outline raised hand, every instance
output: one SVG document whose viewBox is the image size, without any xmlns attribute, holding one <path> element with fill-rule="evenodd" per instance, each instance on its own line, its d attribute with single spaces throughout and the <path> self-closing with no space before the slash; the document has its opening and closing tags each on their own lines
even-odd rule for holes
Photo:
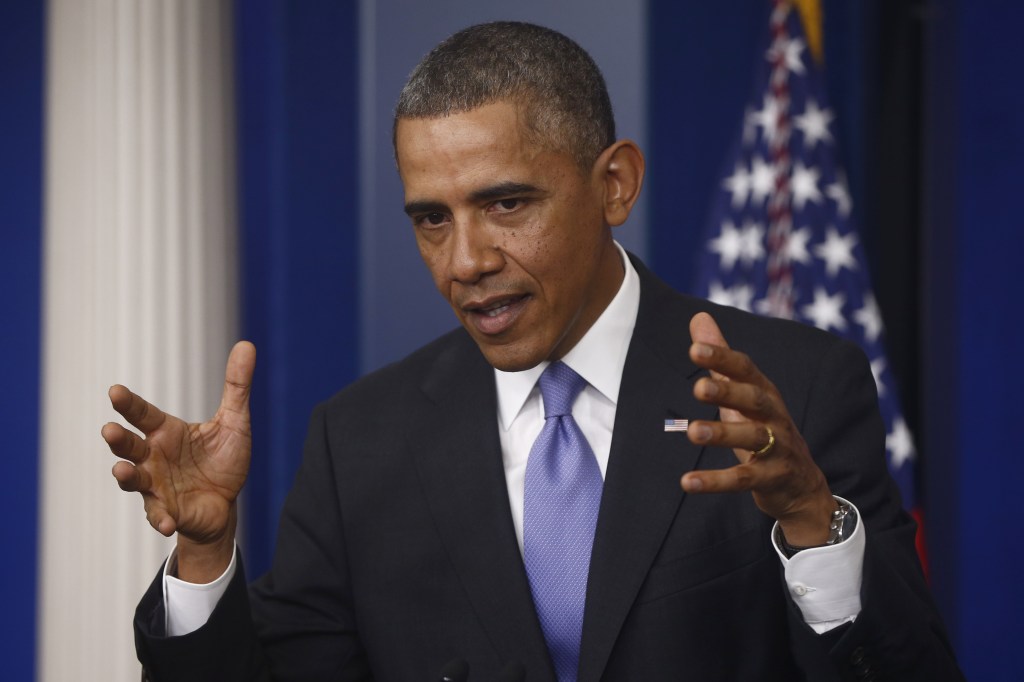
<svg viewBox="0 0 1024 682">
<path fill-rule="evenodd" d="M 103 425 L 101 434 L 112 452 L 123 459 L 114 465 L 112 472 L 122 490 L 141 493 L 149 523 L 166 537 L 178 532 L 178 554 L 179 578 L 203 583 L 217 576 L 227 565 L 233 552 L 236 521 L 236 501 L 247 476 L 251 451 L 251 428 L 248 402 L 255 363 L 255 347 L 245 341 L 235 344 L 228 359 L 221 404 L 213 418 L 204 423 L 189 423 L 167 414 L 121 385 L 112 386 L 109 391 L 112 407 L 141 432 L 144 438 L 113 422 Z"/>
<path fill-rule="evenodd" d="M 806 443 L 793 422 L 778 391 L 745 354 L 731 350 L 714 320 L 705 312 L 692 317 L 690 329 L 693 342 L 689 355 L 697 366 L 710 370 L 711 378 L 702 378 L 694 385 L 694 394 L 701 401 L 720 406 L 721 421 L 696 421 L 689 424 L 688 438 L 696 444 L 732 447 L 739 461 L 738 465 L 722 470 L 705 470 L 689 472 L 681 478 L 681 485 L 686 492 L 701 493 L 748 490 L 761 510 L 778 520 L 788 543 L 798 546 L 812 546 L 824 543 L 827 538 L 830 515 L 835 506 L 824 475 L 812 458 Z"/>
</svg>

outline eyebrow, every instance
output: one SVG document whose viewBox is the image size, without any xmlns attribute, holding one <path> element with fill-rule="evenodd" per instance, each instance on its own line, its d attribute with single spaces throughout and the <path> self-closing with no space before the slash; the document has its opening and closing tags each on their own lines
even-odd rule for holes
<svg viewBox="0 0 1024 682">
<path fill-rule="evenodd" d="M 438 212 L 446 212 L 447 206 L 441 202 L 425 200 L 423 201 L 412 201 L 404 205 L 404 212 L 409 216 L 426 214 Z"/>
<path fill-rule="evenodd" d="M 474 202 L 482 202 L 491 201 L 518 195 L 531 194 L 538 194 L 541 190 L 537 187 L 526 183 L 510 182 L 505 182 L 475 190 L 469 195 L 469 199 Z M 449 209 L 443 202 L 427 200 L 412 201 L 404 205 L 404 212 L 409 216 L 426 214 L 436 212 L 444 212 Z"/>
<path fill-rule="evenodd" d="M 526 194 L 535 194 L 540 192 L 539 188 L 529 184 L 513 182 L 510 181 L 477 190 L 470 194 L 470 199 L 477 202 L 495 200 L 512 196 Z"/>
</svg>

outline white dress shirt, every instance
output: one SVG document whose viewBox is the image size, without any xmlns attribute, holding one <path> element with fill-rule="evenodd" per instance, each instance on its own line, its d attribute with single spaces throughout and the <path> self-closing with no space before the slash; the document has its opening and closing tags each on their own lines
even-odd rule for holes
<svg viewBox="0 0 1024 682">
<path fill-rule="evenodd" d="M 622 248 L 616 243 L 626 271 L 619 291 L 597 321 L 561 360 L 588 382 L 572 407 L 572 414 L 594 452 L 603 479 L 606 474 L 622 372 L 639 307 L 640 279 Z M 840 544 L 804 550 L 788 559 L 776 545 L 789 591 L 808 625 L 820 634 L 856 618 L 859 612 L 865 532 L 860 522 L 849 538 Z M 530 450 L 544 423 L 543 403 L 537 381 L 547 365 L 546 361 L 533 368 L 519 372 L 494 371 L 496 376 L 499 436 L 515 532 L 522 552 L 525 471 Z M 176 556 L 172 551 L 163 574 L 168 636 L 185 635 L 205 624 L 235 572 L 235 557 L 223 575 L 208 585 L 190 584 L 173 577 Z"/>
</svg>

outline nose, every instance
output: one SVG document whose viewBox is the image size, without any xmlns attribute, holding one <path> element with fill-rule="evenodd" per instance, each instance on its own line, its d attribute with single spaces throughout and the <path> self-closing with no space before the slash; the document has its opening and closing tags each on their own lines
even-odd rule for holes
<svg viewBox="0 0 1024 682">
<path fill-rule="evenodd" d="M 466 284 L 475 283 L 488 274 L 500 271 L 504 265 L 504 257 L 493 236 L 484 223 L 472 220 L 464 220 L 458 222 L 455 226 L 449 242 L 449 276 L 451 280 Z"/>
</svg>

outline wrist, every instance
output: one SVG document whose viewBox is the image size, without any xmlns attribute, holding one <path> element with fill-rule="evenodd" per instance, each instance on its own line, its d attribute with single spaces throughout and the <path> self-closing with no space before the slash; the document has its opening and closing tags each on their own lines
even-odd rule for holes
<svg viewBox="0 0 1024 682">
<path fill-rule="evenodd" d="M 790 546 L 803 548 L 820 546 L 826 544 L 830 536 L 833 513 L 839 509 L 839 504 L 827 489 L 824 496 L 819 497 L 803 511 L 778 520 L 778 527 L 784 538 L 784 543 Z"/>
<path fill-rule="evenodd" d="M 179 533 L 177 537 L 176 568 L 173 575 L 182 581 L 197 584 L 207 584 L 217 579 L 229 566 L 235 551 L 236 516 L 233 509 L 228 526 L 220 536 L 206 541 L 193 540 Z"/>
<path fill-rule="evenodd" d="M 845 541 L 855 534 L 858 524 L 858 512 L 852 504 L 842 498 L 834 497 L 836 507 L 830 515 L 828 535 L 825 541 L 811 545 L 801 545 L 790 541 L 782 528 L 781 524 L 777 525 L 773 535 L 773 539 L 778 548 L 787 558 L 791 558 L 797 553 L 804 550 L 831 546 L 839 544 Z"/>
</svg>

